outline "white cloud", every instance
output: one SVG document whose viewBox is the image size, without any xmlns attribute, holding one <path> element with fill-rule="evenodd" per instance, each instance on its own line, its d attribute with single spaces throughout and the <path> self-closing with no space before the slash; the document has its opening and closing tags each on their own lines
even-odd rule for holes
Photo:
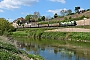
<svg viewBox="0 0 90 60">
<path fill-rule="evenodd" d="M 86 10 L 84 8 L 80 8 L 79 11 L 84 10 Z"/>
<path fill-rule="evenodd" d="M 68 10 L 65 8 L 63 9 L 62 9 L 50 10 L 46 11 L 54 14 L 56 13 L 60 13 L 61 10 Z"/>
<path fill-rule="evenodd" d="M 0 10 L 0 12 L 5 12 L 2 10 Z"/>
<path fill-rule="evenodd" d="M 0 3 L 0 8 L 5 9 L 11 9 L 20 8 L 20 6 L 30 6 L 36 2 L 38 2 L 38 0 L 2 0 Z"/>
<path fill-rule="evenodd" d="M 49 1 L 56 2 L 60 2 L 64 4 L 65 3 L 67 2 L 64 0 L 51 0 Z"/>
</svg>

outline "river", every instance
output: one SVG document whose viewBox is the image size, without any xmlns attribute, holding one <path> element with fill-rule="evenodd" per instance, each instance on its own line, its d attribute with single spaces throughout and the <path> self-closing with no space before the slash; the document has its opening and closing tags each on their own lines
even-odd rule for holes
<svg viewBox="0 0 90 60">
<path fill-rule="evenodd" d="M 41 56 L 46 60 L 90 60 L 90 48 L 88 48 L 90 43 L 84 43 L 86 42 L 79 43 L 81 42 L 75 42 L 63 41 L 59 40 L 61 41 L 46 39 L 38 39 L 40 40 L 36 39 L 19 37 L 20 38 L 14 38 L 17 40 L 17 44 L 19 48 L 20 49 L 25 51 L 29 54 L 36 54 Z"/>
</svg>

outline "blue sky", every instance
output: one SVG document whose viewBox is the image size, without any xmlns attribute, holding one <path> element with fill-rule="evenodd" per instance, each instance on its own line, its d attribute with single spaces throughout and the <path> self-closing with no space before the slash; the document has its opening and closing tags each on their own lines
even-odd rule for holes
<svg viewBox="0 0 90 60">
<path fill-rule="evenodd" d="M 75 5 L 76 6 L 80 6 L 82 10 L 83 9 L 87 9 L 90 8 L 89 6 L 90 0 L 0 0 L 0 17 L 2 17 L 8 19 L 8 17 L 10 22 L 20 17 L 24 17 L 28 14 L 33 14 L 35 12 L 39 12 L 41 16 L 42 15 L 43 17 L 43 15 L 47 16 L 51 16 L 51 17 L 55 14 L 53 13 L 58 13 L 60 16 L 60 10 L 64 9 L 68 10 L 66 9 L 70 9 L 74 12 Z"/>
</svg>

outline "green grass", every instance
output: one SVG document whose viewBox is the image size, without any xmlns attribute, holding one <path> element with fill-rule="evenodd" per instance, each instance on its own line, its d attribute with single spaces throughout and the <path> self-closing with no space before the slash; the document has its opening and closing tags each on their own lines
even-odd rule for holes
<svg viewBox="0 0 90 60">
<path fill-rule="evenodd" d="M 90 34 L 89 32 L 74 32 L 69 36 L 70 38 L 76 40 L 74 39 L 79 40 L 86 40 L 90 41 L 90 36 L 89 38 Z"/>
<path fill-rule="evenodd" d="M 5 49 L 0 49 L 0 60 L 22 60 L 21 57 L 17 56 Z"/>
<path fill-rule="evenodd" d="M 27 36 L 27 33 L 24 31 L 17 31 L 12 33 L 14 37 L 15 36 Z"/>
<path fill-rule="evenodd" d="M 37 55 L 36 55 L 29 54 L 28 56 L 29 58 L 33 58 L 35 60 L 44 60 L 41 56 Z"/>
<path fill-rule="evenodd" d="M 23 53 L 14 46 L 14 45 L 2 42 L 0 42 L 0 60 L 22 60 L 21 57 L 20 57 L 16 55 L 15 56 L 15 52 L 17 54 L 21 54 Z M 1 40 L 1 39 L 0 38 L 0 40 Z"/>
</svg>

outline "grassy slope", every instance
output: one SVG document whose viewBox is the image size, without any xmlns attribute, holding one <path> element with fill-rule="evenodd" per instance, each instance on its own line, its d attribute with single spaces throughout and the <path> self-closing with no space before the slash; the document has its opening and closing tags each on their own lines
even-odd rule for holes
<svg viewBox="0 0 90 60">
<path fill-rule="evenodd" d="M 7 40 L 7 37 L 0 36 L 0 60 L 29 60 L 31 58 L 34 60 L 39 59 L 40 60 L 44 60 L 41 56 L 37 55 L 34 55 L 30 54 L 30 55 L 23 51 L 18 49 L 13 45 L 12 46 L 13 42 L 11 45 L 10 41 Z M 21 34 L 23 34 L 22 32 Z"/>
<path fill-rule="evenodd" d="M 72 18 L 75 17 L 73 18 L 77 17 L 80 17 L 84 15 L 85 16 L 89 17 L 90 19 L 90 11 L 86 11 L 86 12 L 80 14 L 76 14 L 67 16 L 64 16 L 68 18 L 71 16 Z M 64 20 L 64 18 L 53 18 L 55 19 L 51 19 L 54 20 Z"/>
</svg>

